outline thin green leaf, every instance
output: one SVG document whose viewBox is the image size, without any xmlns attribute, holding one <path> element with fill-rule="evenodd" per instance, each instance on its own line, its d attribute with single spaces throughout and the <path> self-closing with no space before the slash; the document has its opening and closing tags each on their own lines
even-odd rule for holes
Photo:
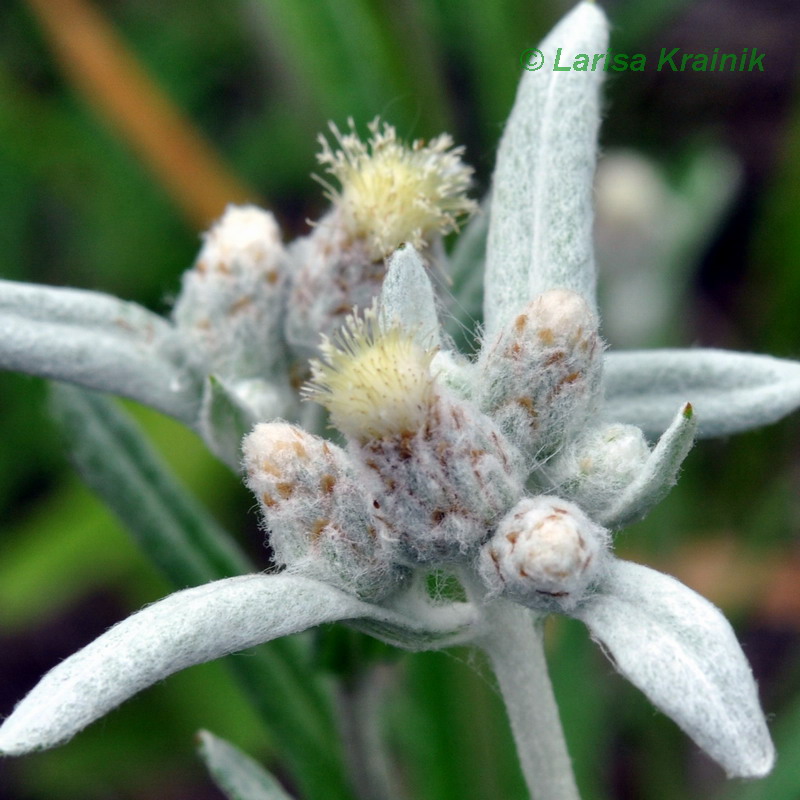
<svg viewBox="0 0 800 800">
<path fill-rule="evenodd" d="M 281 0 L 262 1 L 260 5 L 269 27 L 267 31 L 283 61 L 300 76 L 302 91 L 310 93 L 325 117 L 340 113 L 344 110 L 359 121 L 371 118 L 384 107 L 387 100 L 402 91 L 386 58 L 387 46 L 377 15 L 363 0 L 345 0 L 335 3 L 328 1 L 310 4 Z"/>
<path fill-rule="evenodd" d="M 140 546 L 175 586 L 194 585 L 251 571 L 253 567 L 232 539 L 174 478 L 131 420 L 108 398 L 67 385 L 55 385 L 52 394 L 52 409 L 65 435 L 73 462 L 86 483 L 103 499 L 132 532 Z"/>
</svg>

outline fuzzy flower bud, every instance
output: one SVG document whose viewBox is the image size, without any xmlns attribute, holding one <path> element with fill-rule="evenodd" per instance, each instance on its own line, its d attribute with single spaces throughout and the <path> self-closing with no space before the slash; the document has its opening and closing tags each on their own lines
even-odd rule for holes
<svg viewBox="0 0 800 800">
<path fill-rule="evenodd" d="M 568 445 L 547 467 L 545 471 L 549 482 L 562 496 L 570 498 L 594 514 L 600 514 L 609 508 L 642 471 L 651 454 L 650 448 L 642 431 L 634 426 L 622 424 L 608 424 L 591 430 Z"/>
<path fill-rule="evenodd" d="M 341 213 L 341 225 L 350 237 L 367 241 L 368 254 L 375 260 L 385 258 L 406 240 L 421 250 L 434 237 L 457 230 L 459 219 L 476 211 L 476 203 L 466 197 L 473 170 L 462 162 L 464 147 L 454 147 L 452 138 L 444 133 L 428 143 L 416 139 L 409 147 L 399 141 L 394 127 L 375 118 L 369 126 L 371 137 L 366 144 L 359 140 L 351 118 L 350 133 L 343 135 L 333 123 L 330 128 L 341 149 L 335 151 L 321 135 L 322 150 L 317 159 L 340 184 L 340 191 L 326 184 L 328 198 Z"/>
<path fill-rule="evenodd" d="M 395 327 L 385 332 L 380 331 L 376 310 L 370 307 L 361 320 L 352 316 L 332 340 L 324 336 L 322 348 L 323 360 L 312 360 L 312 380 L 303 393 L 308 397 L 321 403 L 330 411 L 333 424 L 344 434 L 359 441 L 390 435 L 398 431 L 413 431 L 423 426 L 434 397 L 434 378 L 429 371 L 433 353 L 424 351 L 414 340 Z"/>
<path fill-rule="evenodd" d="M 254 206 L 229 206 L 224 214 L 204 236 L 204 244 L 193 267 L 184 274 L 182 288 L 172 313 L 175 323 L 203 357 L 208 371 L 232 381 L 273 378 L 282 370 L 285 356 L 282 340 L 282 311 L 287 270 L 287 259 L 273 215 Z"/>
<path fill-rule="evenodd" d="M 337 427 L 350 438 L 354 459 L 364 467 L 364 482 L 373 493 L 381 517 L 401 559 L 413 564 L 468 559 L 485 538 L 487 529 L 515 502 L 522 490 L 520 457 L 491 421 L 469 404 L 450 396 L 429 372 L 432 354 L 421 349 L 408 334 L 396 328 L 380 331 L 375 320 L 375 312 L 370 310 L 363 321 L 352 317 L 334 341 L 324 343 L 324 360 L 312 363 L 313 379 L 305 395 L 327 406 Z"/>
<path fill-rule="evenodd" d="M 552 496 L 540 496 L 521 500 L 501 522 L 495 534 L 481 550 L 478 565 L 480 575 L 492 595 L 503 595 L 530 607 L 546 611 L 570 611 L 585 598 L 602 571 L 609 540 L 608 532 L 594 523 L 574 504 Z"/>
<path fill-rule="evenodd" d="M 355 307 L 367 307 L 379 291 L 386 272 L 385 259 L 404 242 L 411 242 L 425 258 L 442 235 L 457 229 L 461 219 L 476 211 L 477 204 L 466 197 L 473 170 L 461 162 L 463 148 L 453 146 L 451 137 L 443 134 L 427 144 L 419 140 L 407 145 L 398 140 L 395 128 L 376 119 L 369 126 L 371 136 L 365 144 L 360 140 L 350 119 L 350 133 L 343 134 L 334 124 L 330 126 L 339 148 L 335 149 L 321 136 L 322 150 L 317 159 L 340 186 L 339 190 L 321 179 L 333 207 L 329 214 L 316 224 L 312 234 L 297 244 L 293 252 L 295 265 L 286 326 L 286 338 L 301 356 L 315 353 L 319 332 L 330 335 Z"/>
<path fill-rule="evenodd" d="M 246 483 L 258 499 L 276 562 L 292 570 L 333 583 L 364 598 L 375 600 L 388 595 L 406 579 L 407 571 L 388 562 L 383 551 L 382 523 L 375 517 L 372 501 L 350 464 L 346 453 L 335 445 L 287 423 L 275 422 L 259 425 L 245 438 L 243 446 Z"/>
<path fill-rule="evenodd" d="M 548 456 L 579 429 L 589 416 L 599 389 L 602 361 L 602 345 L 598 335 L 598 319 L 584 299 L 572 290 L 555 289 L 538 296 L 509 323 L 484 350 L 479 363 L 480 375 L 479 403 L 482 411 L 490 415 L 512 442 L 534 459 Z"/>
</svg>

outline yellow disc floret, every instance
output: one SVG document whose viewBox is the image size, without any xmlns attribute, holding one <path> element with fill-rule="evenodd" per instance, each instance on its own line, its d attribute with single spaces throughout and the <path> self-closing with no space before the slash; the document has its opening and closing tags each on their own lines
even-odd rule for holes
<svg viewBox="0 0 800 800">
<path fill-rule="evenodd" d="M 429 370 L 433 353 L 424 350 L 407 334 L 395 326 L 382 332 L 374 307 L 361 318 L 351 315 L 342 328 L 331 340 L 324 336 L 321 360 L 311 360 L 312 378 L 304 389 L 304 397 L 318 402 L 329 410 L 333 424 L 343 433 L 360 441 L 412 434 L 422 427 L 434 398 L 434 379 Z"/>
<path fill-rule="evenodd" d="M 405 241 L 421 249 L 435 236 L 457 229 L 460 219 L 476 210 L 477 204 L 466 196 L 473 170 L 462 162 L 463 147 L 454 147 L 451 136 L 442 134 L 428 143 L 418 139 L 408 146 L 397 139 L 395 128 L 376 119 L 369 126 L 371 136 L 365 144 L 358 138 L 352 118 L 349 122 L 350 132 L 343 134 L 332 122 L 330 128 L 340 148 L 334 150 L 323 135 L 319 137 L 323 149 L 316 158 L 341 185 L 339 191 L 322 180 L 328 196 L 340 212 L 342 223 L 350 234 L 365 241 L 371 256 L 377 260 L 388 255 Z"/>
</svg>

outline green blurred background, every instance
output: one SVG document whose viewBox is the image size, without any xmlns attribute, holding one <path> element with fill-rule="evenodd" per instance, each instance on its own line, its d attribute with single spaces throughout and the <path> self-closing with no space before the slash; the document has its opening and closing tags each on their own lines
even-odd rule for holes
<svg viewBox="0 0 800 800">
<path fill-rule="evenodd" d="M 519 54 L 538 41 L 571 4 L 514 0 L 170 0 L 7 0 L 0 7 L 0 277 L 103 290 L 165 313 L 198 247 L 200 232 L 230 199 L 257 199 L 276 213 L 290 241 L 325 209 L 318 185 L 312 179 L 317 133 L 352 116 L 361 128 L 378 113 L 407 138 L 428 138 L 446 129 L 467 148 L 479 198 L 488 187 L 496 147 L 520 74 Z M 611 345 L 644 346 L 700 344 L 800 358 L 800 9 L 794 0 L 622 1 L 602 3 L 612 21 L 612 49 L 654 55 L 664 46 L 692 52 L 736 52 L 755 47 L 766 54 L 764 73 L 609 73 L 602 143 L 604 178 L 598 189 L 601 283 Z M 612 669 L 578 624 L 552 624 L 550 663 L 584 800 L 711 798 L 800 798 L 800 414 L 769 429 L 695 447 L 676 490 L 647 520 L 620 535 L 619 552 L 672 573 L 717 602 L 734 622 L 759 680 L 782 756 L 772 779 L 750 787 L 725 784 L 720 771 Z M 0 714 L 6 714 L 43 672 L 127 613 L 171 590 L 102 505 L 74 478 L 46 409 L 46 386 L 38 379 L 0 373 L 0 509 Z M 242 699 L 222 664 L 193 668 L 148 691 L 59 750 L 0 764 L 0 798 L 11 800 L 197 800 L 220 797 L 193 754 L 193 732 L 207 726 L 287 777 L 272 755 L 271 736 Z M 431 800 L 525 797 L 499 700 L 481 660 L 466 651 L 401 658 L 387 669 L 387 734 L 410 797 Z M 185 429 L 151 411 L 127 404 L 169 463 L 263 566 L 268 565 L 254 509 L 246 491 Z"/>
</svg>

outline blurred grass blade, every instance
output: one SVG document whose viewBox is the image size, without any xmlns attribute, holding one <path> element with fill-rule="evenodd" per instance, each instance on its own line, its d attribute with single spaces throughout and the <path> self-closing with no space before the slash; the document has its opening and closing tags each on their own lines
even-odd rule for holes
<svg viewBox="0 0 800 800">
<path fill-rule="evenodd" d="M 456 49 L 454 55 L 460 67 L 468 76 L 467 80 L 474 87 L 476 115 L 483 131 L 494 139 L 513 102 L 521 51 L 526 47 L 536 46 L 537 37 L 554 25 L 557 20 L 549 3 L 512 2 L 488 3 L 483 0 L 444 0 L 442 4 L 453 27 L 450 38 Z"/>
<path fill-rule="evenodd" d="M 581 800 L 608 800 L 602 781 L 598 781 L 597 776 L 603 774 L 611 758 L 613 739 L 609 734 L 607 723 L 613 716 L 607 682 L 600 679 L 587 679 L 591 674 L 597 676 L 601 656 L 582 625 L 566 617 L 550 617 L 548 624 L 555 627 L 554 647 L 548 649 L 548 657 L 554 690 L 567 743 L 580 793 Z"/>
<path fill-rule="evenodd" d="M 265 33 L 270 34 L 270 46 L 278 50 L 283 60 L 294 71 L 303 75 L 306 88 L 313 96 L 313 101 L 327 117 L 339 109 L 348 109 L 347 113 L 359 119 L 373 115 L 380 107 L 382 96 L 374 82 L 381 77 L 387 77 L 381 49 L 372 39 L 375 32 L 356 1 L 346 0 L 348 14 L 356 15 L 347 20 L 356 29 L 367 35 L 367 39 L 359 42 L 356 52 L 346 54 L 343 41 L 344 27 L 337 22 L 337 12 L 326 3 L 298 3 L 293 0 L 262 0 L 259 4 L 265 23 Z M 370 63 L 370 69 L 352 69 L 352 59 L 365 52 L 377 52 L 379 63 Z"/>
<path fill-rule="evenodd" d="M 315 3 L 299 3 L 294 0 L 255 0 L 252 4 L 258 11 L 271 49 L 276 51 L 295 81 L 300 74 L 301 90 L 319 110 L 320 114 L 342 124 L 347 116 L 352 116 L 359 125 L 379 114 L 398 117 L 395 121 L 404 137 L 409 122 L 418 122 L 421 127 L 437 132 L 447 125 L 449 115 L 445 105 L 446 95 L 438 70 L 430 68 L 436 64 L 416 41 L 412 44 L 420 50 L 411 61 L 407 58 L 408 36 L 401 42 L 396 27 L 414 26 L 416 14 L 412 12 L 403 15 L 402 25 L 392 24 L 391 15 L 382 15 L 376 4 L 367 0 L 325 0 Z M 408 98 L 413 98 L 418 118 L 409 119 Z"/>
<path fill-rule="evenodd" d="M 199 504 L 195 502 L 168 471 L 134 424 L 109 398 L 66 385 L 54 385 L 52 392 L 52 409 L 66 437 L 73 463 L 85 481 L 112 509 L 129 528 L 142 548 L 159 568 L 176 586 L 183 587 L 252 571 L 252 566 L 229 536 Z"/>
<path fill-rule="evenodd" d="M 482 655 L 475 655 L 463 650 L 419 654 L 406 661 L 404 682 L 397 691 L 389 708 L 391 728 L 395 735 L 411 797 L 429 800 L 486 800 L 490 798 L 514 799 L 527 797 L 503 705 L 487 674 Z"/>
<path fill-rule="evenodd" d="M 324 0 L 314 5 L 320 23 L 326 24 L 328 38 L 335 50 L 338 62 L 349 79 L 348 90 L 357 92 L 368 113 L 378 112 L 385 101 L 387 87 L 397 91 L 398 70 L 394 70 L 390 54 L 393 49 L 390 37 L 386 36 L 378 12 L 367 0 Z M 322 18 L 321 10 L 327 8 L 328 23 Z M 365 63 L 370 64 L 369 69 L 364 68 Z"/>
<path fill-rule="evenodd" d="M 451 290 L 454 300 L 445 323 L 446 332 L 455 340 L 459 351 L 472 353 L 477 345 L 474 340 L 483 317 L 484 269 L 489 218 L 489 196 L 482 203 L 479 211 L 469 222 L 458 238 L 449 260 L 452 283 Z"/>
<path fill-rule="evenodd" d="M 329 694 L 323 691 L 320 677 L 315 674 L 310 663 L 297 655 L 294 645 L 299 644 L 298 636 L 273 641 L 244 656 L 231 656 L 226 660 L 243 686 L 251 705 L 263 718 L 274 737 L 278 752 L 291 768 L 294 780 L 310 800 L 352 800 L 352 792 L 344 771 L 342 751 Z"/>
<path fill-rule="evenodd" d="M 64 431 L 77 469 L 90 487 L 111 507 L 133 534 L 141 548 L 178 588 L 252 571 L 253 567 L 228 535 L 178 483 L 150 447 L 140 431 L 111 399 L 67 385 L 54 385 L 52 404 L 56 417 Z M 245 656 L 227 659 L 253 704 L 276 736 L 280 752 L 293 769 L 297 783 L 305 788 L 310 797 L 348 798 L 349 792 L 343 771 L 330 701 L 309 663 L 307 641 L 296 637 L 280 639 Z"/>
<path fill-rule="evenodd" d="M 276 779 L 255 761 L 228 742 L 204 730 L 198 733 L 198 753 L 205 764 L 214 782 L 229 800 L 291 800 L 290 796 L 283 789 Z"/>
<path fill-rule="evenodd" d="M 203 230 L 221 214 L 228 203 L 242 203 L 254 200 L 255 194 L 230 173 L 205 139 L 180 113 L 144 70 L 99 11 L 83 0 L 28 0 L 28 4 L 37 17 L 61 65 L 73 83 L 105 119 L 109 120 L 149 167 L 192 225 Z"/>
</svg>

